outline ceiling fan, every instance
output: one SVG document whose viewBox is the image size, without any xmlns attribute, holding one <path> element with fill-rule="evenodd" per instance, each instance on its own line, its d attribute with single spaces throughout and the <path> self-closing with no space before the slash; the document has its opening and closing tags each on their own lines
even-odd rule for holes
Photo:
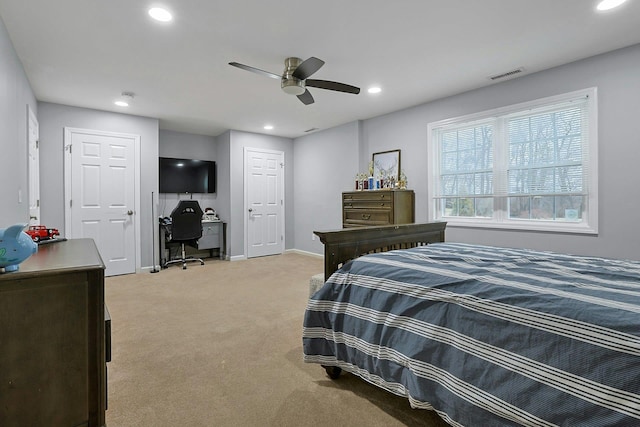
<svg viewBox="0 0 640 427">
<path fill-rule="evenodd" d="M 350 85 L 333 81 L 308 79 L 312 75 L 324 65 L 324 61 L 314 57 L 311 57 L 303 62 L 300 58 L 293 57 L 285 59 L 285 69 L 282 75 L 280 75 L 235 62 L 230 62 L 229 65 L 259 74 L 272 78 L 281 80 L 281 87 L 285 93 L 295 95 L 306 105 L 314 103 L 314 98 L 306 87 L 312 87 L 354 94 L 359 94 L 360 88 Z"/>
</svg>

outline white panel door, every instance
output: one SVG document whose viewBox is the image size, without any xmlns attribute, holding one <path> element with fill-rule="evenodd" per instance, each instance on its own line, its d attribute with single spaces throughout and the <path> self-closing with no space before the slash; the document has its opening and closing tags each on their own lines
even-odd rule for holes
<svg viewBox="0 0 640 427">
<path fill-rule="evenodd" d="M 71 196 L 67 201 L 67 238 L 91 238 L 95 241 L 106 268 L 106 276 L 134 273 L 136 268 L 135 217 L 136 196 L 135 173 L 136 161 L 135 157 L 137 136 L 75 129 L 67 130 L 65 141 L 65 148 L 70 159 L 70 176 L 67 175 Z"/>
<path fill-rule="evenodd" d="M 284 157 L 284 152 L 245 148 L 245 186 L 247 217 L 247 257 L 249 258 L 284 253 L 284 183 L 283 179 Z"/>
<path fill-rule="evenodd" d="M 39 123 L 33 111 L 28 106 L 28 150 L 29 162 L 28 166 L 29 170 L 29 203 L 30 225 L 36 225 L 41 224 L 40 211 L 40 197 L 39 174 Z M 51 224 L 50 227 L 58 228 L 61 224 Z"/>
</svg>

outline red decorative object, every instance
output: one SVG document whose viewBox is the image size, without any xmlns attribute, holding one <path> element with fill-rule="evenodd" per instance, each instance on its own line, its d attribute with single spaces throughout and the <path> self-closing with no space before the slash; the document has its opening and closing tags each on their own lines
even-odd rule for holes
<svg viewBox="0 0 640 427">
<path fill-rule="evenodd" d="M 55 238 L 55 237 L 60 235 L 59 231 L 54 228 L 48 228 L 43 225 L 35 225 L 33 226 L 29 226 L 25 233 L 31 237 L 34 242 L 38 242 L 42 240 L 46 240 Z"/>
</svg>

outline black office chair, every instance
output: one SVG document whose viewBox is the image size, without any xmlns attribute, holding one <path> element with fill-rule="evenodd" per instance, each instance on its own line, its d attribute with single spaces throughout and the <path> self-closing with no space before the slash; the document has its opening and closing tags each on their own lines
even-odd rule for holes
<svg viewBox="0 0 640 427">
<path fill-rule="evenodd" d="M 182 263 L 184 269 L 186 269 L 186 263 L 192 261 L 198 261 L 204 266 L 204 262 L 201 258 L 186 257 L 185 248 L 185 243 L 197 249 L 197 241 L 202 237 L 202 218 L 203 212 L 196 200 L 181 200 L 171 214 L 172 225 L 171 226 L 171 234 L 170 243 L 179 243 L 181 248 L 181 258 L 168 261 L 165 265 L 165 267 L 173 263 Z"/>
</svg>

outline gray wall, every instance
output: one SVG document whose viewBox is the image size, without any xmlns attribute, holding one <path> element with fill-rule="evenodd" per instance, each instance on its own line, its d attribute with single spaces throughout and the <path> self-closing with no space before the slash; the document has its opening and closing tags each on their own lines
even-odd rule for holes
<svg viewBox="0 0 640 427">
<path fill-rule="evenodd" d="M 64 180 L 63 168 L 64 156 L 63 140 L 65 127 L 70 127 L 140 135 L 140 204 L 141 212 L 138 212 L 140 224 L 141 266 L 152 266 L 152 229 L 149 224 L 151 220 L 151 192 L 158 193 L 158 120 L 149 118 L 61 105 L 49 103 L 38 103 L 38 112 L 40 131 L 41 214 L 44 224 L 49 224 L 60 229 L 61 234 L 64 235 Z"/>
<path fill-rule="evenodd" d="M 355 177 L 360 169 L 358 164 L 359 154 L 360 122 L 353 122 L 348 124 L 298 138 L 294 143 L 294 193 L 295 241 L 293 247 L 308 252 L 323 253 L 323 246 L 317 238 L 313 238 L 313 231 L 320 230 L 338 229 L 342 227 L 341 192 L 352 190 L 355 186 Z"/>
<path fill-rule="evenodd" d="M 7 32 L 4 24 L 0 17 L 0 193 L 0 229 L 18 223 L 29 223 L 28 165 L 27 104 L 37 114 L 37 102 L 20 61 L 17 56 Z"/>
<path fill-rule="evenodd" d="M 215 137 L 165 130 L 159 130 L 159 157 L 168 157 L 181 158 L 216 161 L 216 168 L 220 167 L 219 160 L 217 154 L 217 146 Z M 158 216 L 169 216 L 177 204 L 180 199 L 193 199 L 198 201 L 203 210 L 208 207 L 219 210 L 217 196 L 221 183 L 219 179 L 219 171 L 216 171 L 216 193 L 202 194 L 191 194 L 193 195 L 170 193 L 160 193 L 158 199 L 158 207 L 157 212 Z"/>
<path fill-rule="evenodd" d="M 409 181 L 409 187 L 416 191 L 416 221 L 427 221 L 428 203 L 426 196 L 428 180 L 426 141 L 428 123 L 594 86 L 598 88 L 599 114 L 599 230 L 598 236 L 448 227 L 446 240 L 473 243 L 552 250 L 571 253 L 632 259 L 640 259 L 640 236 L 637 223 L 640 212 L 640 191 L 635 184 L 639 181 L 638 168 L 640 161 L 640 122 L 636 103 L 640 88 L 640 45 L 630 47 L 527 76 L 522 77 L 383 116 L 363 121 L 358 139 L 344 142 L 345 147 L 360 146 L 359 159 L 354 161 L 350 172 L 364 171 L 373 152 L 401 148 L 401 162 Z M 341 225 L 334 213 L 310 209 L 304 221 L 296 214 L 296 247 L 308 248 L 306 241 L 310 228 L 337 228 Z M 310 152 L 312 159 L 296 151 L 296 169 L 301 165 L 322 164 L 330 174 L 335 173 L 336 156 L 333 150 Z M 348 176 L 342 180 L 329 178 L 326 182 L 332 188 L 322 190 L 327 194 L 337 194 L 351 186 L 352 177 Z M 314 144 L 332 144 L 336 139 L 332 129 L 314 135 Z M 294 146 L 297 151 L 299 142 L 307 143 L 309 137 L 295 139 Z M 296 205 L 296 211 L 302 211 L 306 207 Z"/>
</svg>

